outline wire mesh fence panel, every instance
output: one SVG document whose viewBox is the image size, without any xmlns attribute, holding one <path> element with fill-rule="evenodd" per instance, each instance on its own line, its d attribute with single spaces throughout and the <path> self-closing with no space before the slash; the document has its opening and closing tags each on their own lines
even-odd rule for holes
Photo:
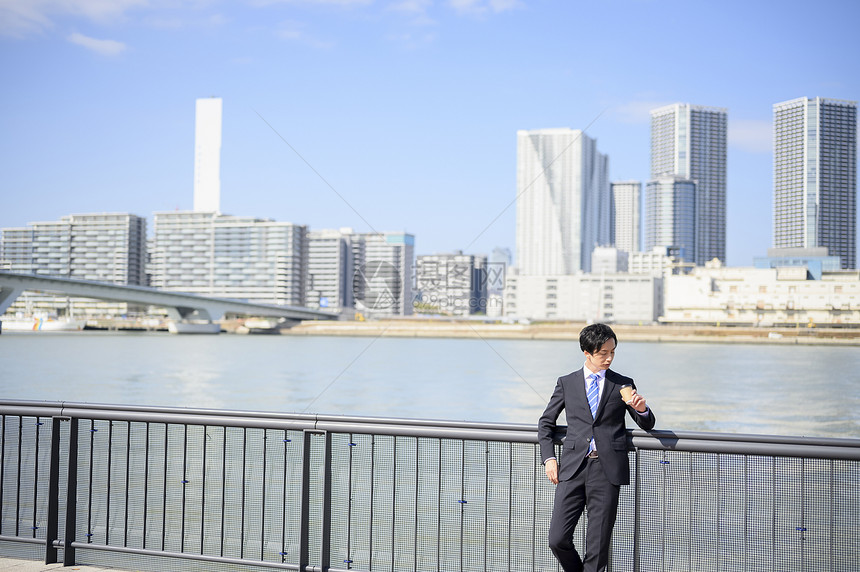
<svg viewBox="0 0 860 572">
<path fill-rule="evenodd" d="M 50 448 L 52 433 L 51 425 L 44 418 L 25 416 L 4 416 L 0 422 L 0 498 L 3 508 L 0 517 L 0 535 L 43 540 L 45 536 L 48 473 L 50 464 Z"/>
<path fill-rule="evenodd" d="M 830 533 L 832 539 L 831 548 L 831 570 L 842 572 L 856 570 L 860 557 L 860 497 L 857 490 L 860 485 L 860 462 L 836 460 L 833 464 L 832 495 L 833 500 Z"/>
<path fill-rule="evenodd" d="M 555 488 L 546 478 L 536 442 L 508 429 L 460 428 L 386 420 L 387 431 L 324 431 L 313 428 L 285 428 L 278 418 L 198 422 L 194 416 L 146 415 L 113 410 L 107 418 L 54 418 L 0 412 L 0 554 L 13 542 L 36 544 L 48 555 L 47 534 L 80 560 L 146 570 L 239 570 L 251 565 L 297 569 L 302 565 L 366 571 L 539 571 L 560 569 L 546 544 Z M 756 440 L 755 436 L 691 437 L 696 449 L 680 450 L 657 442 L 630 452 L 632 486 L 621 487 L 609 571 L 779 570 L 854 571 L 860 558 L 860 462 L 850 441 L 816 440 L 822 451 L 787 437 Z M 585 550 L 587 509 L 572 538 L 579 551 Z M 776 442 L 773 454 L 761 454 L 761 443 Z M 66 498 L 74 499 L 73 513 L 66 515 Z M 66 516 L 75 527 L 65 535 Z M 443 436 L 454 431 L 475 437 Z M 74 547 L 62 545 L 69 535 Z"/>
</svg>

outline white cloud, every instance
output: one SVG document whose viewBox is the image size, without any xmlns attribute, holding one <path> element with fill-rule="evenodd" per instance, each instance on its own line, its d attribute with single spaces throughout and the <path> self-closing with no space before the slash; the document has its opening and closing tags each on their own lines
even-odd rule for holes
<svg viewBox="0 0 860 572">
<path fill-rule="evenodd" d="M 498 13 L 518 8 L 522 6 L 520 0 L 449 0 L 449 3 L 454 10 L 460 13 L 483 14 L 490 12 L 494 13 Z"/>
<path fill-rule="evenodd" d="M 772 122 L 765 120 L 737 120 L 729 117 L 728 126 L 728 144 L 745 151 L 755 153 L 768 153 L 772 152 L 773 146 L 773 133 Z"/>
<path fill-rule="evenodd" d="M 0 0 L 0 34 L 15 37 L 21 37 L 34 33 L 39 33 L 54 26 L 55 19 L 62 16 L 75 16 L 102 23 L 121 17 L 130 9 L 147 4 L 147 0 Z"/>
<path fill-rule="evenodd" d="M 412 13 L 425 13 L 428 7 L 432 5 L 431 0 L 401 0 L 390 5 L 389 9 L 396 11 Z"/>
<path fill-rule="evenodd" d="M 86 48 L 99 54 L 107 56 L 114 56 L 123 52 L 127 48 L 124 43 L 112 40 L 104 40 L 92 38 L 79 33 L 74 33 L 66 38 L 71 42 Z"/>
<path fill-rule="evenodd" d="M 428 10 L 432 5 L 432 0 L 401 0 L 388 6 L 388 10 L 405 15 L 410 18 L 409 23 L 414 26 L 428 26 L 435 25 L 437 22 L 428 15 Z"/>
<path fill-rule="evenodd" d="M 637 100 L 618 105 L 611 107 L 611 112 L 621 123 L 635 124 L 650 123 L 650 111 L 662 107 L 671 103 L 670 101 L 648 100 Z"/>
<path fill-rule="evenodd" d="M 305 31 L 306 26 L 303 23 L 294 21 L 286 21 L 281 23 L 277 33 L 280 38 L 287 40 L 296 42 L 313 48 L 322 49 L 329 49 L 335 45 L 331 42 L 321 40 L 312 36 Z"/>
<path fill-rule="evenodd" d="M 252 4 L 259 6 L 266 6 L 276 4 L 295 3 L 293 4 L 302 3 L 306 4 L 329 5 L 349 6 L 358 5 L 370 5 L 375 0 L 252 0 Z"/>
</svg>

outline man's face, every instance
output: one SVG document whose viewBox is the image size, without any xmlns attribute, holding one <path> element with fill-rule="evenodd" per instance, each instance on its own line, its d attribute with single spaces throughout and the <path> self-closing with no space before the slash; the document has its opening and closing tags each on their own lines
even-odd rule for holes
<svg viewBox="0 0 860 572">
<path fill-rule="evenodd" d="M 608 339 L 599 350 L 592 354 L 587 352 L 583 352 L 586 358 L 586 365 L 591 371 L 595 372 L 608 369 L 613 361 L 615 353 L 616 343 L 614 339 Z"/>
</svg>

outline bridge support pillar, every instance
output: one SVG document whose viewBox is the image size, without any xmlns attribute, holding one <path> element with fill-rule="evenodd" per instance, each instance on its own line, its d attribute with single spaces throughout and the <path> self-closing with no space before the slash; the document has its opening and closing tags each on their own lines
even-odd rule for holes
<svg viewBox="0 0 860 572">
<path fill-rule="evenodd" d="M 216 334 L 221 332 L 220 323 L 216 322 L 212 317 L 217 314 L 206 308 L 176 307 L 166 307 L 169 319 L 168 329 L 171 333 L 184 334 Z M 218 315 L 219 320 L 222 316 Z"/>
<path fill-rule="evenodd" d="M 23 288 L 8 286 L 0 286 L 0 315 L 4 314 L 5 312 L 23 292 Z"/>
</svg>

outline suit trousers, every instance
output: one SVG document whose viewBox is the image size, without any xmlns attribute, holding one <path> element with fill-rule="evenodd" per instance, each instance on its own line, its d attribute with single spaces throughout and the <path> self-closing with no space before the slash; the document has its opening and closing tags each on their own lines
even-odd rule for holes
<svg viewBox="0 0 860 572">
<path fill-rule="evenodd" d="M 599 458 L 585 458 L 571 479 L 559 482 L 556 488 L 553 510 L 549 531 L 549 546 L 565 572 L 603 572 L 608 564 L 611 536 L 616 518 L 620 486 L 610 483 L 602 469 Z M 587 509 L 587 521 L 585 558 L 582 560 L 572 541 L 574 530 L 582 514 L 583 509 Z"/>
</svg>

